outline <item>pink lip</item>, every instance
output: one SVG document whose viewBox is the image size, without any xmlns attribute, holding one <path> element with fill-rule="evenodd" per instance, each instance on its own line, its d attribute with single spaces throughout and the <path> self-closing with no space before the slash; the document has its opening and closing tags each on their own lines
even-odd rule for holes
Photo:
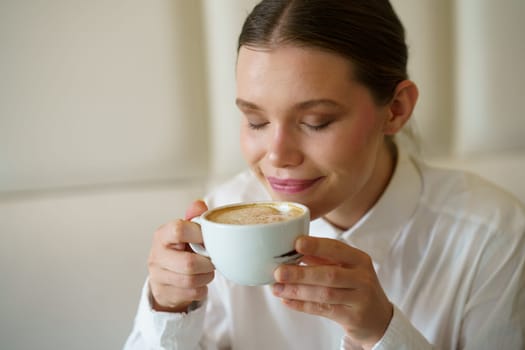
<svg viewBox="0 0 525 350">
<path fill-rule="evenodd" d="M 307 190 L 320 180 L 322 177 L 317 178 L 313 179 L 283 179 L 272 177 L 267 177 L 267 180 L 274 191 L 279 192 L 291 194 L 298 193 Z"/>
</svg>

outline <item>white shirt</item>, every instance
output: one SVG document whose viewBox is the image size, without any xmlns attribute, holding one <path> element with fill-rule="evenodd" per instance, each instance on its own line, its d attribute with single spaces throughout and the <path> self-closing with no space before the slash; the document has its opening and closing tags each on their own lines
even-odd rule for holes
<svg viewBox="0 0 525 350">
<path fill-rule="evenodd" d="M 311 235 L 339 239 L 364 251 L 371 256 L 382 287 L 394 305 L 394 316 L 383 338 L 375 345 L 374 350 L 427 349 L 525 350 L 525 209 L 517 200 L 476 176 L 462 172 L 432 168 L 401 153 L 393 178 L 379 201 L 354 227 L 342 233 L 320 218 L 311 223 Z M 357 349 L 336 323 L 327 319 L 287 309 L 271 292 L 271 286 L 251 287 L 235 285 L 218 274 L 210 285 L 208 297 L 201 307 L 181 315 L 152 311 L 147 283 L 145 284 L 133 330 L 124 349 L 218 349 L 281 350 Z M 241 174 L 209 196 L 207 202 L 210 207 L 236 202 L 269 199 L 268 193 L 249 171 Z"/>
</svg>

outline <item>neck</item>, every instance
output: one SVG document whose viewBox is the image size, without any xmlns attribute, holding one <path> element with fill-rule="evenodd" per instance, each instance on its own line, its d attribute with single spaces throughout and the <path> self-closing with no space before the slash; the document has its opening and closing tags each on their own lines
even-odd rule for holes
<svg viewBox="0 0 525 350">
<path fill-rule="evenodd" d="M 388 185 L 393 174 L 397 160 L 397 148 L 386 146 L 384 151 L 380 153 L 371 177 L 361 191 L 334 210 L 325 215 L 323 218 L 333 226 L 344 231 L 349 229 L 356 223 L 372 208 L 382 195 Z"/>
</svg>

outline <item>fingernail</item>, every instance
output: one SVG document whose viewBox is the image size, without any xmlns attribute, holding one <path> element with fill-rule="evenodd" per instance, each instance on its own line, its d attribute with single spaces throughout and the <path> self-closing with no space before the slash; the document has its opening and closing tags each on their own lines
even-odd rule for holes
<svg viewBox="0 0 525 350">
<path fill-rule="evenodd" d="M 273 293 L 277 295 L 281 294 L 284 289 L 284 285 L 279 283 L 277 283 L 273 285 Z"/>
<path fill-rule="evenodd" d="M 290 276 L 290 273 L 286 267 L 282 266 L 277 270 L 277 272 L 275 275 L 277 281 L 283 282 L 288 280 Z"/>
</svg>

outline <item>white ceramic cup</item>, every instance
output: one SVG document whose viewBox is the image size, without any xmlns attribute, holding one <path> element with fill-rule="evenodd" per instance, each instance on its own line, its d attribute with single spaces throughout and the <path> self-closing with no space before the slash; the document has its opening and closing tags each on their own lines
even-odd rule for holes
<svg viewBox="0 0 525 350">
<path fill-rule="evenodd" d="M 298 237 L 309 233 L 310 213 L 307 207 L 299 203 L 275 201 L 240 203 L 218 207 L 207 211 L 200 216 L 191 220 L 200 224 L 205 247 L 199 244 L 190 243 L 191 248 L 197 253 L 209 257 L 216 268 L 225 278 L 242 285 L 262 285 L 274 282 L 273 272 L 280 264 L 289 263 L 295 263 L 301 256 L 294 250 L 294 242 Z M 284 215 L 294 211 L 297 215 L 278 221 L 267 223 L 222 223 L 210 220 L 220 212 L 230 211 L 230 217 L 237 217 L 232 210 L 249 207 L 254 208 L 262 206 L 274 208 Z M 265 217 L 262 213 L 259 217 Z"/>
</svg>

